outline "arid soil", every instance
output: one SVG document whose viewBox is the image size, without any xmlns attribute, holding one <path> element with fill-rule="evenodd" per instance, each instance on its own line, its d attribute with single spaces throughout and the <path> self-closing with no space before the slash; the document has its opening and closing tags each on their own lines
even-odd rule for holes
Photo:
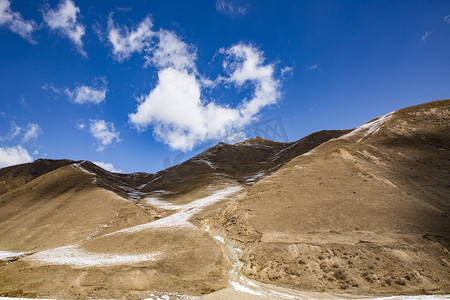
<svg viewBox="0 0 450 300">
<path fill-rule="evenodd" d="M 330 291 L 378 295 L 405 294 L 445 294 L 450 292 L 450 257 L 448 252 L 450 227 L 450 101 L 441 101 L 404 109 L 349 134 L 321 145 L 309 153 L 295 158 L 271 176 L 248 188 L 245 196 L 233 202 L 214 219 L 214 229 L 221 230 L 228 239 L 238 242 L 244 250 L 242 273 L 254 280 L 307 291 Z"/>
<path fill-rule="evenodd" d="M 406 108 L 368 122 L 353 130 L 317 132 L 293 143 L 278 143 L 258 138 L 232 145 L 221 143 L 181 164 L 154 174 L 139 173 L 127 174 L 110 173 L 87 161 L 46 160 L 0 169 L 0 297 L 54 298 L 73 299 L 100 298 L 155 299 L 201 297 L 208 299 L 243 299 L 362 298 L 369 296 L 444 294 L 450 293 L 450 114 L 450 99 Z"/>
</svg>

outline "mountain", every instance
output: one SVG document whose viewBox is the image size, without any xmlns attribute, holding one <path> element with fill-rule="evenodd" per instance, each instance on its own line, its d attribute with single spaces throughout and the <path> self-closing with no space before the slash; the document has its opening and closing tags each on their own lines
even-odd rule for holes
<svg viewBox="0 0 450 300">
<path fill-rule="evenodd" d="M 40 160 L 30 163 L 0 169 L 0 296 L 14 297 L 93 298 L 181 298 L 185 295 L 202 295 L 206 299 L 247 299 L 258 298 L 291 299 L 302 296 L 325 298 L 346 295 L 446 294 L 450 292 L 449 222 L 450 204 L 450 100 L 442 100 L 402 109 L 370 121 L 352 130 L 319 131 L 293 143 L 278 143 L 257 137 L 237 144 L 220 143 L 183 163 L 153 174 L 141 173 L 123 174 L 111 173 L 88 161 Z"/>
<path fill-rule="evenodd" d="M 248 188 L 243 196 L 226 207 L 214 220 L 214 227 L 240 246 L 244 250 L 242 273 L 252 279 L 302 290 L 344 291 L 351 293 L 384 294 L 397 294 L 450 293 L 450 257 L 448 252 L 450 240 L 450 101 L 446 100 L 406 108 L 373 120 L 338 138 L 322 144 L 305 155 L 297 156 L 269 177 Z"/>
</svg>

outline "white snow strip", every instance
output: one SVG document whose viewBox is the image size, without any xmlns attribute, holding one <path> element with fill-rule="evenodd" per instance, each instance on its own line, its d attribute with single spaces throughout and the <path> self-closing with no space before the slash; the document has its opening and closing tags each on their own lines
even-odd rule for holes
<svg viewBox="0 0 450 300">
<path fill-rule="evenodd" d="M 194 161 L 200 163 L 204 163 L 206 164 L 213 169 L 216 169 L 216 166 L 211 162 L 207 160 L 198 158 L 199 159 L 195 159 Z"/>
<path fill-rule="evenodd" d="M 89 171 L 88 171 L 81 166 L 82 163 L 86 161 L 82 161 L 81 163 L 76 163 L 70 166 L 73 167 L 71 168 L 77 169 L 90 175 L 94 175 L 95 176 L 96 174 Z"/>
<path fill-rule="evenodd" d="M 186 227 L 197 228 L 188 221 L 191 217 L 199 212 L 204 208 L 208 206 L 212 205 L 224 199 L 241 190 L 243 188 L 239 186 L 230 186 L 218 191 L 211 195 L 181 206 L 179 211 L 167 217 L 158 220 L 143 224 L 128 228 L 123 229 L 106 235 L 110 235 L 125 232 L 134 232 L 143 230 L 151 228 L 163 228 Z"/>
<path fill-rule="evenodd" d="M 247 184 L 248 183 L 252 183 L 256 181 L 265 177 L 267 175 L 262 171 L 252 176 L 248 176 L 246 179 Z"/>
<path fill-rule="evenodd" d="M 167 201 L 161 200 L 157 197 L 150 197 L 143 199 L 145 200 L 147 204 L 154 206 L 161 209 L 168 210 L 177 210 L 182 208 L 184 206 L 176 205 L 175 205 Z"/>
<path fill-rule="evenodd" d="M 255 291 L 235 281 L 233 281 L 231 282 L 232 288 L 236 291 L 237 291 L 241 292 L 258 296 L 264 296 L 264 294 L 257 291 Z"/>
<path fill-rule="evenodd" d="M 215 236 L 214 238 L 220 242 L 224 244 L 225 244 L 224 238 L 220 236 Z"/>
<path fill-rule="evenodd" d="M 145 187 L 147 184 L 143 184 L 137 187 L 138 190 L 139 188 L 139 190 Z"/>
<path fill-rule="evenodd" d="M 159 253 L 160 252 L 134 255 L 125 255 L 101 253 L 93 253 L 83 250 L 77 245 L 69 245 L 39 252 L 26 258 L 34 261 L 38 261 L 44 263 L 60 265 L 74 265 L 80 267 L 93 267 L 136 263 L 146 261 L 154 260 Z"/>
<path fill-rule="evenodd" d="M 296 296 L 284 293 L 281 293 L 273 290 L 269 290 L 269 294 L 270 292 L 271 296 L 275 296 L 287 299 L 300 299 Z"/>
<path fill-rule="evenodd" d="M 145 298 L 144 300 L 161 300 L 178 299 L 183 300 L 196 299 L 199 297 L 194 297 L 186 295 L 182 295 L 178 293 L 165 292 L 161 292 L 156 295 L 152 293 L 153 294 L 149 294 L 149 298 Z"/>
<path fill-rule="evenodd" d="M 25 252 L 7 251 L 0 251 L 0 261 L 6 261 L 10 259 L 17 258 L 15 257 L 20 257 L 26 254 Z"/>
<path fill-rule="evenodd" d="M 391 118 L 394 112 L 392 112 L 382 116 L 371 122 L 369 122 L 359 126 L 355 129 L 349 133 L 340 137 L 339 139 L 346 139 L 364 131 L 365 131 L 364 135 L 356 142 L 359 142 L 369 135 L 377 132 L 382 126 L 385 123 Z"/>
<path fill-rule="evenodd" d="M 261 287 L 250 280 L 244 277 L 245 276 L 240 276 L 240 280 L 246 282 L 246 284 L 247 284 L 253 287 L 259 287 L 257 288 Z"/>
<path fill-rule="evenodd" d="M 299 156 L 307 156 L 312 155 L 316 153 L 316 150 L 310 150 L 310 151 L 305 153 Z"/>
</svg>

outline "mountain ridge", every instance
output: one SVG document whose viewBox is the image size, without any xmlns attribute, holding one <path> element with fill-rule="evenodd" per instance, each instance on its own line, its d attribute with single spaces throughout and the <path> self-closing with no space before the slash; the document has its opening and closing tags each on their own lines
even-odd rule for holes
<svg viewBox="0 0 450 300">
<path fill-rule="evenodd" d="M 181 164 L 153 174 L 141 173 L 121 174 L 111 173 L 88 161 L 53 161 L 41 160 L 0 170 L 0 253 L 0 296 L 79 298 L 145 298 L 149 295 L 202 295 L 207 299 L 246 299 L 256 295 L 277 299 L 289 299 L 297 297 L 331 297 L 433 294 L 450 294 L 449 264 L 450 164 L 450 100 L 442 100 L 402 109 L 371 120 L 351 130 L 317 132 L 293 143 L 279 143 L 257 138 L 231 145 L 220 143 Z M 8 259 L 2 264 L 2 252 Z M 318 296 L 318 290 L 327 293 Z"/>
</svg>

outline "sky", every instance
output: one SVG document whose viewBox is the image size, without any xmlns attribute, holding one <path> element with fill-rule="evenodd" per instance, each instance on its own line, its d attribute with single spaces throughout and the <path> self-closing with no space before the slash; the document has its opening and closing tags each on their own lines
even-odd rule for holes
<svg viewBox="0 0 450 300">
<path fill-rule="evenodd" d="M 257 136 L 282 142 L 295 141 L 311 133 L 326 129 L 349 129 L 397 109 L 430 101 L 450 98 L 450 1 L 381 1 L 310 1 L 222 0 L 196 1 L 148 0 L 144 1 L 26 0 L 0 0 L 0 168 L 41 158 L 56 159 L 89 160 L 112 172 L 155 172 L 184 161 L 220 142 L 233 143 Z"/>
</svg>

